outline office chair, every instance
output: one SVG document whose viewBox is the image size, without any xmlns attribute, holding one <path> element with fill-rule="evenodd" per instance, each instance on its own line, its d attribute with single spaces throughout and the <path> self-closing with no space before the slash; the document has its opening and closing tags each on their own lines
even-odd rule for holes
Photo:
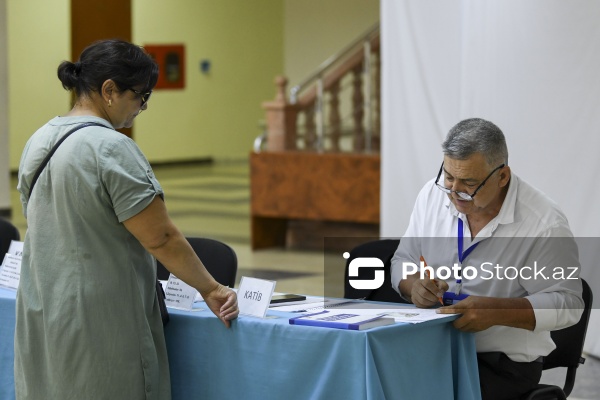
<svg viewBox="0 0 600 400">
<path fill-rule="evenodd" d="M 5 219 L 0 217 L 0 264 L 4 256 L 8 251 L 10 244 L 12 240 L 20 240 L 20 235 L 18 230 L 12 223 Z"/>
<path fill-rule="evenodd" d="M 211 275 L 215 278 L 216 281 L 226 286 L 234 288 L 237 270 L 237 257 L 233 249 L 225 243 L 214 239 L 194 237 L 188 237 L 186 238 Z M 168 280 L 170 273 L 157 259 L 157 275 L 159 280 Z"/>
<path fill-rule="evenodd" d="M 400 239 L 380 239 L 364 243 L 353 248 L 350 252 L 350 256 L 347 260 L 344 281 L 344 298 L 356 299 L 363 298 L 367 300 L 389 302 L 406 303 L 391 286 L 391 277 L 390 273 L 391 259 L 399 244 Z M 359 257 L 375 257 L 380 259 L 384 264 L 385 279 L 383 285 L 377 289 L 355 289 L 349 284 L 348 269 L 350 262 L 354 259 Z M 359 276 L 358 278 L 371 278 L 373 276 Z M 359 274 L 363 271 L 359 268 Z M 369 271 L 373 275 L 373 271 Z"/>
<path fill-rule="evenodd" d="M 593 294 L 589 285 L 584 279 L 581 279 L 583 288 L 584 311 L 578 323 L 570 327 L 563 329 L 550 332 L 551 336 L 557 347 L 544 359 L 543 368 L 545 370 L 558 367 L 567 367 L 565 382 L 563 388 L 555 385 L 540 384 L 521 399 L 526 400 L 537 400 L 554 399 L 565 400 L 569 395 L 574 387 L 576 372 L 579 365 L 584 363 L 585 359 L 582 355 L 585 338 L 593 300 Z"/>
</svg>

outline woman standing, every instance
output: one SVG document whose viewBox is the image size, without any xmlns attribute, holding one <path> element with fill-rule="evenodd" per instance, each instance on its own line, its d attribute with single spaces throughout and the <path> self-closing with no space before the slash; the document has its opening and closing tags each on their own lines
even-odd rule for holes
<svg viewBox="0 0 600 400">
<path fill-rule="evenodd" d="M 158 77 L 158 66 L 140 47 L 120 40 L 107 40 L 94 43 L 84 50 L 76 63 L 64 61 L 58 68 L 58 76 L 65 89 L 74 91 L 76 99 L 73 109 L 64 116 L 53 118 L 28 140 L 21 159 L 18 188 L 28 228 L 25 238 L 20 284 L 17 296 L 15 344 L 15 382 L 17 399 L 170 399 L 169 369 L 162 323 L 155 289 L 156 275 L 154 256 L 173 273 L 199 291 L 212 311 L 229 327 L 238 314 L 237 300 L 234 291 L 217 283 L 207 271 L 182 234 L 169 219 L 162 197 L 163 191 L 145 157 L 133 141 L 115 130 L 124 127 L 131 127 L 136 116 L 148 107 L 148 101 Z M 33 188 L 31 183 L 38 168 L 51 149 L 65 134 L 77 127 L 81 128 L 65 140 L 51 157 Z M 85 122 L 99 125 L 81 127 Z"/>
</svg>

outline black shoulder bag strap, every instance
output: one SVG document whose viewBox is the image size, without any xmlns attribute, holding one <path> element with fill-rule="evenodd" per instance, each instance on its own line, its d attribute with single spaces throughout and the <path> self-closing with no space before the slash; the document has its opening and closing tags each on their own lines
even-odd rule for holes
<svg viewBox="0 0 600 400">
<path fill-rule="evenodd" d="M 41 173 L 48 163 L 50 159 L 56 151 L 59 146 L 72 134 L 78 130 L 90 126 L 99 126 L 111 129 L 100 123 L 89 122 L 77 126 L 69 131 L 59 139 L 46 156 L 36 171 L 30 185 L 29 194 L 30 198 L 36 182 L 38 179 Z M 169 316 L 165 301 L 165 294 L 158 278 L 156 281 L 156 290 L 162 321 L 164 327 L 169 321 Z"/>
<path fill-rule="evenodd" d="M 77 126 L 69 131 L 64 135 L 58 141 L 52 148 L 46 156 L 38 168 L 34 176 L 30 185 L 29 194 L 30 198 L 34 187 L 40 175 L 55 152 L 60 145 L 72 134 L 78 130 L 90 126 L 101 126 L 107 128 L 109 128 L 104 125 L 99 123 L 89 122 Z"/>
</svg>

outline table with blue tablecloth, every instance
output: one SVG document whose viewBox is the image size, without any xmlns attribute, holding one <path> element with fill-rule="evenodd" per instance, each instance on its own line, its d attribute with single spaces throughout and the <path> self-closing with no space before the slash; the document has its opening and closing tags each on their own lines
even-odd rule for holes
<svg viewBox="0 0 600 400">
<path fill-rule="evenodd" d="M 241 316 L 229 330 L 207 310 L 190 312 L 170 309 L 171 320 L 165 329 L 171 373 L 173 399 L 283 399 L 287 400 L 328 399 L 458 399 L 463 400 L 480 399 L 478 372 L 473 334 L 462 333 L 452 327 L 452 318 L 430 321 L 418 324 L 395 324 L 362 331 L 351 331 L 316 327 L 289 325 L 288 318 L 294 314 L 270 311 L 265 319 Z M 0 400 L 14 400 L 13 371 L 13 352 L 15 291 L 0 288 Z"/>
</svg>

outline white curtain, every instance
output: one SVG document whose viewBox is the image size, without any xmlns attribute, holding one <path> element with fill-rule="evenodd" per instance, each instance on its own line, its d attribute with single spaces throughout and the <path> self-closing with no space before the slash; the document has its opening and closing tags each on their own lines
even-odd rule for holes
<svg viewBox="0 0 600 400">
<path fill-rule="evenodd" d="M 514 173 L 546 193 L 560 205 L 568 217 L 575 237 L 600 237 L 600 183 L 594 177 L 600 170 L 600 34 L 600 1 L 593 0 L 381 0 L 382 52 L 382 170 L 381 237 L 400 237 L 406 228 L 416 195 L 424 183 L 435 176 L 442 160 L 441 143 L 448 130 L 463 118 L 480 117 L 492 121 L 504 131 L 509 148 L 509 163 Z M 585 255 L 583 275 L 600 298 L 600 269 L 594 263 L 600 261 L 600 247 L 596 253 Z M 600 332 L 600 318 L 594 317 L 593 328 Z M 588 349 L 596 348 L 600 354 L 600 343 L 589 343 Z M 588 331 L 588 338 L 600 336 Z"/>
</svg>

